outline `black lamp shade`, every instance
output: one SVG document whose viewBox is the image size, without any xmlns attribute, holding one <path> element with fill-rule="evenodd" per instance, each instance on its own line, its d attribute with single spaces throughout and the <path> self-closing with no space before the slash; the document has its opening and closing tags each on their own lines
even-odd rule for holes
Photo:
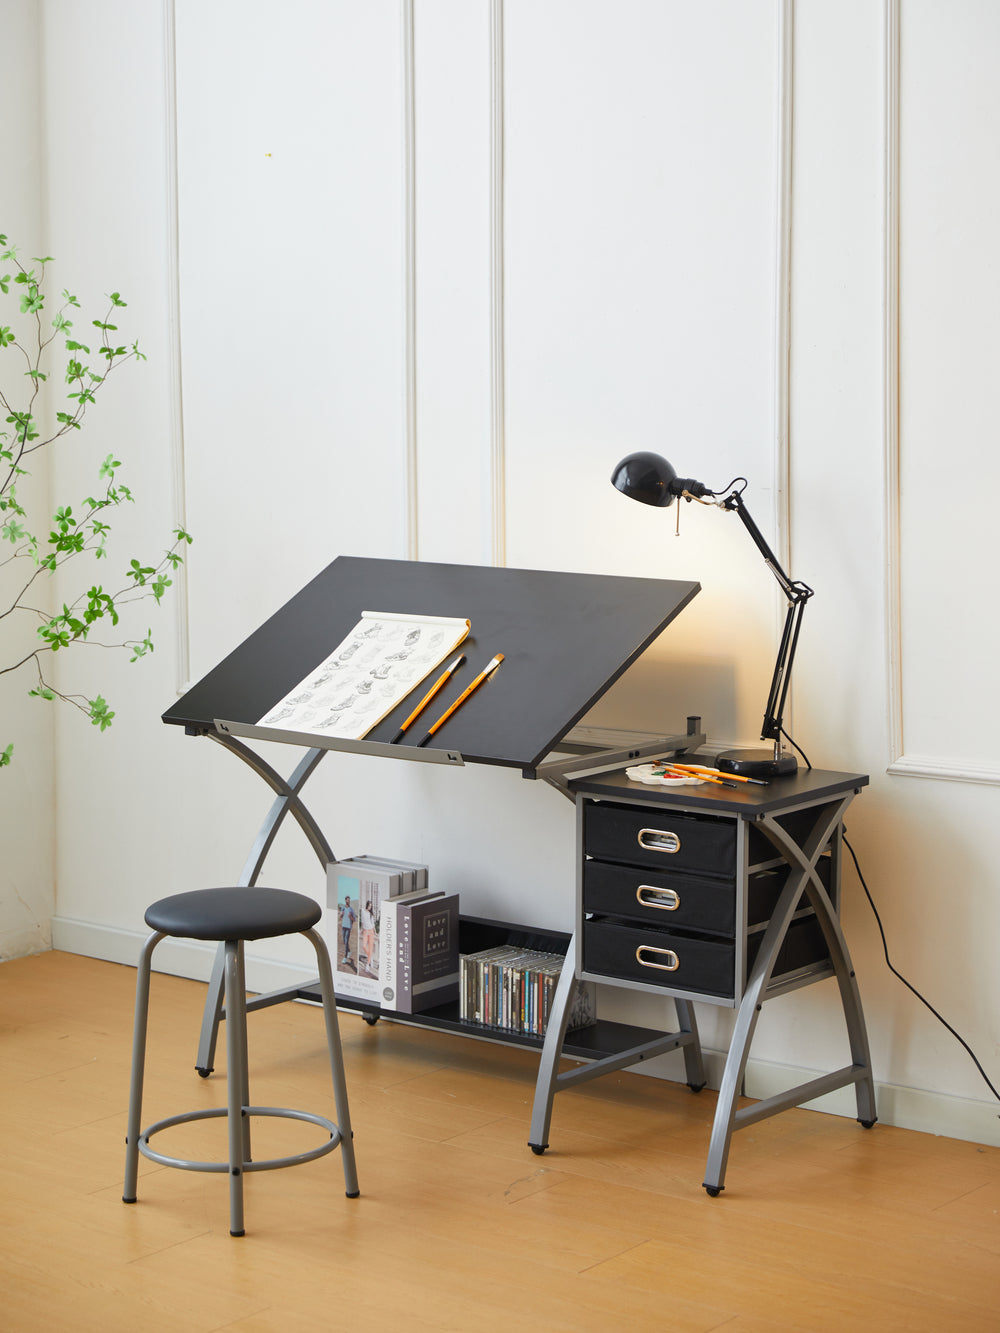
<svg viewBox="0 0 1000 1333">
<path fill-rule="evenodd" d="M 646 504 L 658 507 L 667 507 L 673 503 L 676 492 L 670 487 L 678 476 L 670 463 L 659 455 L 648 451 L 641 451 L 630 454 L 618 463 L 612 473 L 612 484 L 621 492 L 628 497 Z"/>
</svg>

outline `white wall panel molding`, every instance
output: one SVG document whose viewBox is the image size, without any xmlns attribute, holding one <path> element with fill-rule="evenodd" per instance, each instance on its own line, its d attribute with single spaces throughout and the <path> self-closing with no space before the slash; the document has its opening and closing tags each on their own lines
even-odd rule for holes
<svg viewBox="0 0 1000 1333">
<path fill-rule="evenodd" d="M 793 41 L 794 33 L 794 0 L 776 0 L 776 190 L 775 213 L 774 320 L 774 358 L 772 383 L 774 426 L 774 514 L 779 560 L 788 569 L 791 563 L 790 472 L 790 360 L 791 338 L 790 322 L 792 217 L 792 150 L 794 71 Z"/>
<path fill-rule="evenodd" d="M 901 332 L 900 165 L 902 130 L 901 111 L 900 0 L 885 0 L 883 52 L 883 214 L 882 383 L 884 496 L 884 542 L 886 649 L 890 774 L 976 784 L 1000 785 L 1000 765 L 947 754 L 908 753 L 905 721 L 907 701 L 902 589 L 904 560 L 901 461 Z"/>
<path fill-rule="evenodd" d="M 415 308 L 413 319 L 416 430 L 415 463 L 417 546 L 422 560 L 504 564 L 504 450 L 503 7 L 494 0 L 417 0 L 412 11 L 414 201 L 412 211 Z"/>
<path fill-rule="evenodd" d="M 940 758 L 913 754 L 902 754 L 887 767 L 887 772 L 895 775 L 1000 786 L 1000 766 L 992 764 L 976 764 L 963 759 Z"/>
<path fill-rule="evenodd" d="M 886 652 L 890 761 L 895 764 L 903 754 L 899 477 L 899 55 L 899 0 L 885 0 L 883 31 L 883 128 L 882 307 L 882 422 L 884 486 L 884 543 Z"/>
<path fill-rule="evenodd" d="M 414 0 L 400 0 L 401 54 L 402 58 L 403 162 L 403 371 L 404 375 L 403 396 L 405 503 L 405 546 L 407 559 L 417 559 L 419 554 L 416 353 L 416 147 Z"/>
<path fill-rule="evenodd" d="M 167 215 L 166 265 L 168 329 L 168 432 L 170 441 L 174 520 L 174 527 L 187 528 L 187 492 L 185 459 L 180 302 L 177 115 L 175 0 L 163 0 L 163 59 L 165 150 L 165 188 Z M 187 559 L 173 574 L 173 596 L 176 627 L 176 667 L 178 696 L 190 686 L 190 637 Z"/>
<path fill-rule="evenodd" d="M 492 545 L 493 563 L 499 566 L 506 565 L 506 507 L 505 402 L 504 240 L 504 0 L 491 0 L 490 51 L 490 303 L 491 329 L 490 363 L 491 375 L 491 419 Z"/>
</svg>

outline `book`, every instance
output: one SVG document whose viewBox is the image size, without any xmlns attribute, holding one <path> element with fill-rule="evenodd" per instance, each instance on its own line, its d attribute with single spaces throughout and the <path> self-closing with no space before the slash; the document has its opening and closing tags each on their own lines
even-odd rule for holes
<svg viewBox="0 0 1000 1333">
<path fill-rule="evenodd" d="M 395 870 L 403 875 L 403 885 L 402 892 L 410 892 L 420 889 L 426 889 L 428 885 L 428 868 L 426 864 L 377 856 L 362 855 L 351 859 L 356 863 L 370 864 Z"/>
<path fill-rule="evenodd" d="M 347 739 L 361 739 L 413 691 L 470 633 L 471 623 L 468 619 L 363 611 L 361 620 L 325 659 L 257 721 L 258 726 Z"/>
<path fill-rule="evenodd" d="M 378 1001 L 382 1008 L 396 1010 L 397 977 L 400 964 L 398 953 L 399 923 L 399 913 L 408 904 L 424 899 L 436 900 L 444 897 L 443 892 L 431 893 L 422 889 L 386 900 L 382 906 L 379 931 L 379 986 Z"/>
<path fill-rule="evenodd" d="M 413 897 L 390 899 L 385 904 L 383 953 L 386 970 L 381 993 L 383 1006 L 397 1012 L 413 1014 L 459 999 L 458 894 L 427 893 Z"/>
<path fill-rule="evenodd" d="M 328 939 L 333 930 L 334 979 L 336 994 L 379 1003 L 380 949 L 381 917 L 384 903 L 404 893 L 415 881 L 416 871 L 387 865 L 372 857 L 357 857 L 328 864 L 327 872 L 327 908 L 333 919 L 327 931 Z"/>
</svg>

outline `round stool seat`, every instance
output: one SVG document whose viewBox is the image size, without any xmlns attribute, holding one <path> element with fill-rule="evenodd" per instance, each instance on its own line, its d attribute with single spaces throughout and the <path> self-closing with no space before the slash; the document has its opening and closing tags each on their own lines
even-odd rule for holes
<svg viewBox="0 0 1000 1333">
<path fill-rule="evenodd" d="M 223 887 L 189 891 L 164 898 L 151 905 L 145 913 L 145 921 L 152 929 L 174 937 L 219 941 L 232 940 L 255 940 L 308 931 L 320 921 L 322 914 L 321 906 L 310 897 L 292 891 L 254 886 L 250 887 Z"/>
</svg>

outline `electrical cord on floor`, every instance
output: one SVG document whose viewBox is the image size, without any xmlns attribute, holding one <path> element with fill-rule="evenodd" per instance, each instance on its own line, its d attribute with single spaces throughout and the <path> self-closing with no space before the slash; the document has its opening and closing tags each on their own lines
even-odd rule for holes
<svg viewBox="0 0 1000 1333">
<path fill-rule="evenodd" d="M 886 936 L 882 921 L 861 869 L 858 857 L 845 834 L 842 839 L 852 858 L 861 885 L 875 918 L 879 932 L 886 964 L 891 973 L 921 1002 L 959 1043 L 969 1055 L 983 1079 L 996 1099 L 1000 1102 L 1000 1093 L 986 1073 L 981 1063 L 968 1043 L 896 968 L 890 960 Z M 812 768 L 811 762 L 789 734 L 782 728 L 781 733 L 789 742 L 802 758 L 808 769 Z"/>
<path fill-rule="evenodd" d="M 880 916 L 862 873 L 856 853 L 845 835 L 843 841 L 853 860 L 859 880 L 873 912 L 879 931 L 887 967 L 934 1016 L 961 1045 L 969 1055 L 983 1079 L 996 1099 L 1000 1102 L 1000 1093 L 991 1081 L 979 1060 L 968 1043 L 895 967 L 890 960 L 885 932 Z"/>
</svg>

